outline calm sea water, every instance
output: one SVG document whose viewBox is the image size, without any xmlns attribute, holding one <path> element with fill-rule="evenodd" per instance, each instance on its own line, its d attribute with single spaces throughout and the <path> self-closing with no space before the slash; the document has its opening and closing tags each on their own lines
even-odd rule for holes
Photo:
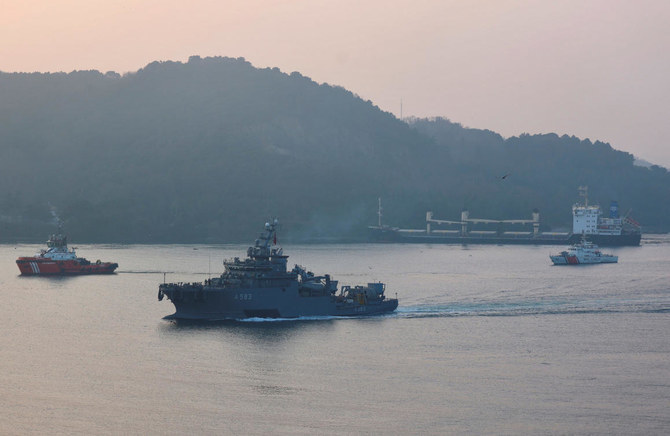
<svg viewBox="0 0 670 436">
<path fill-rule="evenodd" d="M 548 255 L 562 247 L 534 246 L 345 245 L 283 246 L 291 265 L 297 262 L 318 274 L 330 273 L 344 285 L 379 280 L 387 282 L 387 295 L 398 295 L 401 305 L 396 313 L 378 318 L 208 323 L 180 323 L 162 319 L 175 311 L 169 301 L 157 302 L 157 288 L 166 271 L 167 281 L 199 281 L 221 272 L 221 259 L 245 254 L 246 246 L 79 246 L 78 253 L 91 260 L 116 261 L 120 266 L 116 275 L 61 278 L 19 277 L 15 257 L 36 253 L 38 245 L 0 245 L 0 434 L 411 434 L 668 434 L 670 428 L 670 237 L 645 238 L 641 247 L 606 249 L 620 256 L 619 264 L 573 267 L 552 267 Z"/>
</svg>

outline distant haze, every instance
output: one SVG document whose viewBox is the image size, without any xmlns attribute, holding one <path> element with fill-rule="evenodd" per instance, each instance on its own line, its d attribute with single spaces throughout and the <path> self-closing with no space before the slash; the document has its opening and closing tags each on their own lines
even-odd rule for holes
<svg viewBox="0 0 670 436">
<path fill-rule="evenodd" d="M 185 60 L 191 55 L 244 57 L 257 67 L 278 67 L 285 72 L 298 71 L 318 82 L 342 86 L 399 117 L 402 100 L 403 116 L 443 116 L 471 127 L 490 129 L 505 135 L 552 132 L 605 141 L 652 163 L 670 167 L 670 81 L 670 31 L 670 5 L 667 1 L 567 0 L 558 2 L 538 1 L 404 1 L 384 0 L 356 1 L 192 0 L 188 2 L 172 0 L 98 0 L 30 1 L 11 0 L 0 3 L 0 71 L 13 72 L 89 70 L 128 72 L 138 69 L 155 60 Z"/>
</svg>

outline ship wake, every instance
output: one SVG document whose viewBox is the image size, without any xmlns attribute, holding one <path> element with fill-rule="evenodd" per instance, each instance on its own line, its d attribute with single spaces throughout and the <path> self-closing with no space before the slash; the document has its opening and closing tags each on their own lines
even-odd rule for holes
<svg viewBox="0 0 670 436">
<path fill-rule="evenodd" d="M 573 314 L 626 313 L 670 313 L 670 301 L 656 302 L 628 300 L 591 300 L 587 301 L 535 301 L 513 302 L 487 302 L 440 304 L 401 306 L 397 309 L 395 316 L 401 318 L 427 318 L 473 316 L 527 316 Z"/>
</svg>

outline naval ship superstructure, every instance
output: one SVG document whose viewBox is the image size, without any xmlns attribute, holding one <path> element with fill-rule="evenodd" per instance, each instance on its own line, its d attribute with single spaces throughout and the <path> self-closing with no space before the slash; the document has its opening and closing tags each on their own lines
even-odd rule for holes
<svg viewBox="0 0 670 436">
<path fill-rule="evenodd" d="M 175 305 L 176 313 L 167 318 L 215 320 L 257 318 L 290 318 L 320 316 L 347 316 L 374 315 L 394 311 L 398 305 L 398 300 L 386 298 L 384 294 L 385 288 L 384 283 L 369 283 L 365 286 L 344 286 L 337 292 L 338 283 L 327 274 L 318 276 L 296 264 L 292 271 L 287 270 L 287 256 L 280 247 L 276 246 L 277 219 L 265 224 L 265 230 L 248 250 L 246 259 L 236 258 L 224 261 L 224 271 L 220 277 L 212 278 L 200 283 L 164 283 L 159 286 L 158 301 L 166 297 Z"/>
</svg>

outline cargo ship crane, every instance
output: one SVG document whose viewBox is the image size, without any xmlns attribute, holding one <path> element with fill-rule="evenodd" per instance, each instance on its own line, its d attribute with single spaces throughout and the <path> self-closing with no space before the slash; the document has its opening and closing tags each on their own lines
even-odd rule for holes
<svg viewBox="0 0 670 436">
<path fill-rule="evenodd" d="M 461 225 L 461 235 L 465 236 L 469 233 L 468 224 L 496 224 L 500 225 L 509 224 L 533 224 L 533 235 L 538 235 L 540 220 L 539 211 L 535 210 L 534 209 L 532 219 L 520 219 L 500 220 L 490 219 L 470 218 L 468 209 L 461 212 L 461 221 L 455 221 L 433 219 L 433 212 L 429 211 L 426 214 L 426 220 L 427 224 L 426 231 L 429 236 L 432 233 L 431 224 Z"/>
</svg>

